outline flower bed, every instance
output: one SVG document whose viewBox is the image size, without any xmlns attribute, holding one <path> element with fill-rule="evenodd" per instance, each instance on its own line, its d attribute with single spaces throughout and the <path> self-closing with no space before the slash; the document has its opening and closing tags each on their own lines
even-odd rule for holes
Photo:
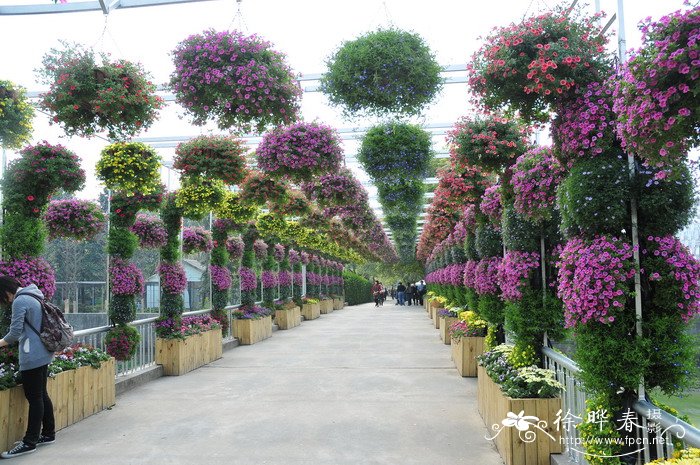
<svg viewBox="0 0 700 465">
<path fill-rule="evenodd" d="M 62 351 L 49 366 L 50 377 L 47 383 L 47 391 L 52 400 L 57 431 L 75 423 L 93 414 L 110 407 L 115 404 L 115 361 L 102 351 L 76 344 Z M 5 348 L 0 354 L 0 436 L 0 448 L 7 450 L 16 441 L 21 440 L 25 433 L 28 407 L 21 385 L 16 385 L 19 378 L 18 365 L 16 361 L 16 353 Z"/>
<path fill-rule="evenodd" d="M 554 372 L 533 367 L 516 369 L 511 366 L 508 359 L 513 347 L 501 345 L 479 357 L 477 398 L 479 411 L 491 433 L 491 437 L 506 465 L 550 465 L 550 454 L 563 451 L 560 442 L 561 432 L 554 423 L 562 407 L 562 401 L 558 394 L 563 387 L 554 378 Z"/>
<path fill-rule="evenodd" d="M 233 312 L 233 335 L 238 339 L 240 344 L 245 345 L 249 345 L 254 344 L 272 336 L 272 321 L 271 312 L 268 308 L 254 306 L 242 307 Z"/>
<path fill-rule="evenodd" d="M 217 321 L 207 315 L 186 317 L 181 320 L 171 317 L 160 319 L 156 324 L 156 363 L 163 366 L 164 374 L 168 376 L 172 375 L 179 376 L 221 358 L 222 352 L 222 336 L 221 327 Z"/>
</svg>

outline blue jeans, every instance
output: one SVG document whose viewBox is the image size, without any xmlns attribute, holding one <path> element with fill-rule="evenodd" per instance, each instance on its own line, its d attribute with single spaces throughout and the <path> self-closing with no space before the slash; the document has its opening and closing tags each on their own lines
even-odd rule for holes
<svg viewBox="0 0 700 465">
<path fill-rule="evenodd" d="M 398 292 L 398 305 L 404 305 L 404 299 L 405 293 L 403 292 Z"/>
</svg>

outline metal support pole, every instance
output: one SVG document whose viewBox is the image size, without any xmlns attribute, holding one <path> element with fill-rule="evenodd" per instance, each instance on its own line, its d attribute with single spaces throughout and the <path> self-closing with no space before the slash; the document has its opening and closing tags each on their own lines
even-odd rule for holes
<svg viewBox="0 0 700 465">
<path fill-rule="evenodd" d="M 107 263 L 106 278 L 106 285 L 105 312 L 109 314 L 110 290 L 110 278 L 109 274 L 110 260 L 110 256 L 108 253 L 106 259 Z M 107 241 L 109 241 L 109 237 L 111 225 L 111 197 L 112 191 L 109 189 L 107 189 L 107 219 L 106 223 L 107 233 Z"/>
</svg>

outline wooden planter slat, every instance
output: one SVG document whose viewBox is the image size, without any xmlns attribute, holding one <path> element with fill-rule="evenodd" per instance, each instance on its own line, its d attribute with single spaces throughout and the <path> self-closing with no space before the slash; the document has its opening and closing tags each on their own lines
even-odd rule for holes
<svg viewBox="0 0 700 465">
<path fill-rule="evenodd" d="M 439 323 L 440 337 L 443 343 L 447 345 L 451 345 L 451 338 L 449 328 L 454 322 L 459 321 L 459 319 L 455 317 L 439 317 Z"/>
<path fill-rule="evenodd" d="M 221 330 L 219 328 L 190 336 L 183 340 L 179 339 L 166 339 L 156 338 L 156 363 L 163 366 L 164 374 L 168 376 L 178 376 L 184 374 L 222 357 L 222 341 Z"/>
<path fill-rule="evenodd" d="M 476 357 L 484 353 L 484 337 L 464 337 L 457 340 L 452 340 L 452 357 L 456 367 L 461 376 L 466 377 L 477 377 L 477 365 Z"/>
<path fill-rule="evenodd" d="M 340 299 L 333 299 L 333 309 L 334 311 L 343 309 L 344 305 L 343 301 Z"/>
<path fill-rule="evenodd" d="M 323 314 L 328 314 L 333 312 L 333 301 L 329 299 L 325 299 L 320 301 L 320 313 Z"/>
<path fill-rule="evenodd" d="M 101 368 L 82 367 L 57 374 L 54 378 L 49 378 L 47 382 L 47 391 L 54 407 L 54 412 L 56 432 L 77 422 L 94 413 L 115 405 L 115 365 L 114 358 L 102 363 Z M 7 450 L 17 441 L 21 440 L 26 432 L 28 409 L 28 404 L 25 398 L 22 385 L 0 392 L 0 449 Z"/>
<path fill-rule="evenodd" d="M 277 325 L 280 330 L 286 330 L 301 325 L 301 310 L 298 306 L 293 308 L 284 310 L 277 310 L 275 313 L 275 321 Z"/>
<path fill-rule="evenodd" d="M 491 428 L 493 424 L 500 424 L 509 412 L 517 414 L 523 410 L 526 416 L 533 415 L 547 422 L 547 427 L 543 429 L 556 439 L 553 441 L 543 432 L 537 429 L 532 430 L 536 433 L 536 441 L 529 443 L 525 442 L 520 438 L 519 431 L 515 428 L 506 428 L 493 440 L 506 465 L 550 465 L 550 453 L 562 453 L 561 434 L 554 423 L 557 418 L 557 413 L 562 407 L 561 398 L 545 399 L 534 398 L 524 399 L 513 399 L 504 395 L 497 384 L 490 378 L 483 367 L 478 366 L 478 387 L 477 396 L 479 412 L 483 418 L 491 437 L 496 433 Z"/>
<path fill-rule="evenodd" d="M 240 345 L 249 345 L 254 344 L 272 336 L 272 316 L 268 316 L 257 320 L 249 319 L 235 319 L 233 325 L 234 335 L 239 341 Z"/>
</svg>

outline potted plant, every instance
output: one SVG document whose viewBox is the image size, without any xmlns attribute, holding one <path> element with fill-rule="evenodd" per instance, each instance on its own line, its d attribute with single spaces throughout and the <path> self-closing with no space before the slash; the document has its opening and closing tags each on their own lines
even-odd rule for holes
<svg viewBox="0 0 700 465">
<path fill-rule="evenodd" d="M 445 308 L 437 311 L 437 315 L 438 321 L 440 339 L 445 345 L 451 345 L 450 328 L 458 319 L 459 314 L 461 309 L 457 308 Z"/>
<path fill-rule="evenodd" d="M 0 147 L 11 149 L 18 149 L 30 140 L 32 129 L 32 123 L 34 115 L 33 108 L 26 98 L 26 93 L 25 89 L 10 82 L 5 80 L 0 80 Z"/>
<path fill-rule="evenodd" d="M 274 307 L 275 311 L 274 316 L 274 320 L 280 330 L 286 330 L 301 325 L 301 308 L 292 300 L 283 301 L 283 300 L 274 301 Z"/>
<path fill-rule="evenodd" d="M 140 247 L 145 248 L 160 248 L 167 244 L 168 232 L 162 219 L 152 215 L 138 214 L 133 225 L 131 226 L 130 231 L 138 237 Z"/>
<path fill-rule="evenodd" d="M 105 129 L 111 139 L 126 139 L 151 126 L 158 116 L 158 111 L 163 105 L 163 100 L 155 94 L 156 88 L 140 65 L 124 60 L 111 61 L 105 53 L 96 57 L 94 52 L 79 45 L 63 43 L 64 49 L 51 49 L 43 58 L 43 69 L 39 69 L 39 74 L 45 84 L 51 85 L 49 91 L 41 95 L 40 107 L 52 116 L 52 122 L 60 124 L 68 135 L 91 136 Z"/>
<path fill-rule="evenodd" d="M 194 176 L 183 177 L 181 187 L 177 192 L 175 201 L 178 208 L 181 209 L 183 216 L 196 220 L 202 219 L 212 211 L 216 209 L 226 197 L 226 193 L 225 186 L 222 181 Z"/>
<path fill-rule="evenodd" d="M 117 142 L 107 146 L 102 150 L 101 157 L 96 166 L 96 175 L 98 179 L 104 182 L 105 186 L 109 189 L 127 193 L 138 192 L 142 194 L 151 194 L 160 190 L 160 173 L 161 161 L 160 157 L 154 149 L 142 143 L 136 142 Z"/>
<path fill-rule="evenodd" d="M 215 120 L 221 129 L 234 128 L 243 132 L 253 129 L 262 133 L 267 127 L 287 124 L 295 120 L 300 110 L 299 105 L 301 91 L 291 70 L 285 62 L 285 55 L 272 49 L 272 44 L 255 35 L 247 36 L 238 31 L 221 31 L 207 30 L 199 34 L 193 34 L 178 44 L 172 54 L 175 67 L 170 79 L 170 84 L 178 102 L 192 117 L 194 124 L 203 125 L 210 120 Z"/>
<path fill-rule="evenodd" d="M 232 312 L 233 322 L 233 331 L 234 335 L 242 345 L 250 345 L 259 342 L 272 336 L 272 311 L 267 308 L 254 305 L 247 305 L 239 308 Z"/>
<path fill-rule="evenodd" d="M 160 317 L 156 322 L 156 363 L 163 366 L 164 374 L 168 376 L 179 376 L 221 358 L 222 352 L 222 336 L 221 327 L 217 320 L 208 315 L 198 315 L 181 318 L 169 316 Z"/>
<path fill-rule="evenodd" d="M 100 208 L 95 202 L 76 199 L 66 199 L 64 200 L 56 200 L 50 202 L 43 217 L 50 239 L 61 238 L 71 238 L 77 240 L 89 240 L 105 228 L 106 223 L 104 214 Z"/>
<path fill-rule="evenodd" d="M 245 156 L 247 149 L 243 141 L 229 136 L 203 135 L 177 145 L 173 168 L 181 171 L 185 177 L 198 177 L 221 180 L 228 185 L 236 185 L 243 180 L 247 171 Z"/>
<path fill-rule="evenodd" d="M 473 311 L 466 311 L 459 314 L 459 320 L 452 323 L 449 328 L 450 336 L 452 340 L 452 358 L 460 375 L 464 377 L 477 377 L 477 357 L 483 354 L 484 350 L 484 340 L 487 330 L 487 322 L 483 320 Z"/>
<path fill-rule="evenodd" d="M 332 105 L 340 106 L 347 117 L 355 117 L 359 115 L 387 116 L 393 114 L 408 116 L 419 115 L 441 90 L 443 81 L 440 76 L 441 68 L 424 40 L 417 33 L 391 28 L 367 33 L 351 41 L 344 42 L 339 48 L 327 61 L 327 71 L 321 78 L 321 90 L 328 98 Z"/>
<path fill-rule="evenodd" d="M 311 320 L 319 318 L 321 313 L 320 310 L 320 303 L 319 299 L 307 297 L 302 297 L 299 302 L 302 308 L 301 313 L 305 320 Z"/>
<path fill-rule="evenodd" d="M 183 243 L 182 245 L 183 253 L 188 254 L 199 252 L 209 252 L 213 249 L 212 235 L 210 232 L 201 227 L 184 227 L 182 233 L 182 239 Z"/>
</svg>

